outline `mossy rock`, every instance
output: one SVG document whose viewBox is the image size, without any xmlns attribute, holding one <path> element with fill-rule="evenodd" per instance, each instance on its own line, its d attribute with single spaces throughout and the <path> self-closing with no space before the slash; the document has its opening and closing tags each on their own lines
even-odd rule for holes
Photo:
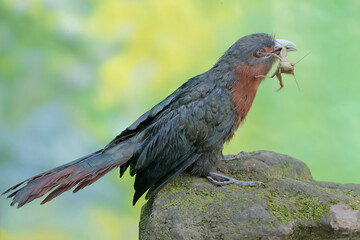
<svg viewBox="0 0 360 240">
<path fill-rule="evenodd" d="M 283 239 L 360 239 L 360 185 L 319 182 L 313 180 L 309 169 L 304 163 L 289 156 L 267 151 L 251 152 L 247 159 L 243 160 L 222 161 L 218 167 L 218 171 L 238 179 L 247 180 L 259 180 L 265 183 L 265 187 L 229 185 L 219 187 L 210 183 L 207 179 L 189 175 L 185 173 L 181 175 L 146 203 L 142 209 L 140 225 L 140 239 Z"/>
</svg>

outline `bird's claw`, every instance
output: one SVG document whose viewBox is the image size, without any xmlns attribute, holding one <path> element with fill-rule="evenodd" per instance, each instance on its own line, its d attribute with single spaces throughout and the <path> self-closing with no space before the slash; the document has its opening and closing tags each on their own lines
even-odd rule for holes
<svg viewBox="0 0 360 240">
<path fill-rule="evenodd" d="M 211 171 L 208 177 L 206 178 L 214 184 L 220 186 L 231 184 L 245 185 L 256 186 L 265 186 L 265 184 L 261 182 L 257 181 L 243 181 L 232 178 L 218 173 L 212 172 Z M 225 180 L 223 181 L 215 180 L 214 178 L 223 179 Z"/>
<path fill-rule="evenodd" d="M 229 155 L 223 156 L 223 159 L 222 160 L 228 161 L 240 159 L 240 160 L 244 160 L 251 157 L 251 156 L 248 152 L 244 151 L 241 151 L 241 152 L 235 155 Z"/>
</svg>

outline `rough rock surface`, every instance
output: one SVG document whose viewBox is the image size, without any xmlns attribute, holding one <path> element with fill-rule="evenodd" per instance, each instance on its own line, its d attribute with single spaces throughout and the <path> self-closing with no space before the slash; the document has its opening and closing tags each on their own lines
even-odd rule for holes
<svg viewBox="0 0 360 240">
<path fill-rule="evenodd" d="M 250 152 L 250 156 L 243 160 L 222 161 L 218 167 L 218 172 L 243 180 L 257 180 L 265 183 L 265 187 L 229 185 L 220 187 L 214 185 L 204 178 L 183 174 L 146 203 L 142 209 L 140 225 L 140 239 L 268 239 L 360 239 L 360 185 L 354 184 L 342 184 L 314 181 L 308 168 L 304 163 L 289 156 L 267 151 Z"/>
</svg>

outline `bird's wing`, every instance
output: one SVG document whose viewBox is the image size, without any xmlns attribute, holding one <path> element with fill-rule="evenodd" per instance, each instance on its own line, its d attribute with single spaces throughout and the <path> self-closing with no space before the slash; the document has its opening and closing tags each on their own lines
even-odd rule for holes
<svg viewBox="0 0 360 240">
<path fill-rule="evenodd" d="M 132 137 L 142 130 L 151 125 L 158 116 L 173 102 L 177 100 L 179 96 L 192 89 L 197 86 L 197 80 L 199 76 L 196 76 L 183 84 L 183 85 L 176 90 L 170 95 L 151 109 L 142 115 L 132 124 L 113 139 L 103 150 L 104 151 L 112 147 L 122 141 L 131 137 Z"/>
<path fill-rule="evenodd" d="M 183 113 L 172 110 L 167 112 L 167 114 L 157 121 L 147 129 L 148 133 L 147 134 L 148 136 L 143 143 L 143 147 L 137 159 L 130 164 L 131 168 L 130 172 L 132 175 L 136 174 L 135 185 L 134 183 L 135 192 L 133 204 L 149 189 L 157 190 L 159 186 L 164 186 L 183 171 L 190 165 L 197 160 L 196 148 L 192 146 L 186 136 L 185 127 L 181 121 L 181 115 Z"/>
<path fill-rule="evenodd" d="M 130 163 L 132 176 L 136 173 L 134 203 L 149 189 L 146 197 L 147 199 L 155 194 L 163 187 L 177 176 L 193 163 L 201 156 L 203 152 L 207 152 L 216 145 L 220 145 L 227 134 L 229 134 L 235 118 L 230 106 L 224 105 L 222 101 L 222 93 L 220 89 L 215 89 L 210 83 L 202 84 L 200 83 L 190 91 L 185 91 L 178 95 L 177 100 L 168 105 L 161 113 L 156 116 L 154 120 L 141 134 L 143 146 L 135 161 Z"/>
</svg>

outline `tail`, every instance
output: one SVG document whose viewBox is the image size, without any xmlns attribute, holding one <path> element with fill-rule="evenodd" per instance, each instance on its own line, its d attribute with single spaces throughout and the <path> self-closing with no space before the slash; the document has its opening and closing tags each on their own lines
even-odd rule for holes
<svg viewBox="0 0 360 240">
<path fill-rule="evenodd" d="M 111 154 L 105 153 L 101 150 L 94 153 L 69 163 L 50 170 L 26 180 L 12 187 L 2 194 L 11 194 L 7 197 L 12 199 L 11 206 L 17 203 L 18 208 L 31 201 L 42 196 L 51 191 L 53 191 L 40 203 L 43 204 L 49 201 L 77 185 L 77 186 L 73 191 L 74 193 L 93 183 L 110 171 L 122 165 L 127 162 L 129 158 L 124 159 L 124 156 L 119 158 L 123 154 Z M 24 187 L 18 188 L 23 185 Z"/>
</svg>

